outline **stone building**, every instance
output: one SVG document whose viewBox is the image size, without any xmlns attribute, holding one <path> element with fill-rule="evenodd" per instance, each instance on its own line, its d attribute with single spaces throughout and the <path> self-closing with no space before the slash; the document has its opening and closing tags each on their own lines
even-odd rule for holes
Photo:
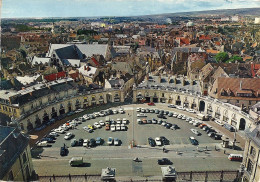
<svg viewBox="0 0 260 182">
<path fill-rule="evenodd" d="M 255 127 L 245 131 L 246 135 L 246 141 L 243 158 L 244 173 L 242 179 L 243 182 L 259 182 L 260 180 L 260 127 L 258 126 L 256 127 Z"/>
<path fill-rule="evenodd" d="M 18 131 L 18 129 L 10 127 L 0 126 L 0 176 L 0 180 L 7 181 L 29 181 L 33 175 L 34 173 L 29 143 L 29 138 L 23 134 Z"/>
<path fill-rule="evenodd" d="M 228 103 L 211 98 L 202 96 L 200 89 L 199 83 L 195 81 L 192 82 L 182 77 L 171 77 L 149 76 L 145 81 L 134 88 L 133 92 L 133 96 L 134 102 L 140 102 L 144 100 L 147 102 L 152 102 L 159 103 L 157 102 L 173 104 L 181 106 L 185 108 L 192 109 L 196 110 L 206 115 L 207 114 L 225 123 L 231 124 L 233 126 L 238 130 L 244 130 L 249 127 L 256 124 L 257 121 L 244 112 L 238 107 Z"/>
</svg>

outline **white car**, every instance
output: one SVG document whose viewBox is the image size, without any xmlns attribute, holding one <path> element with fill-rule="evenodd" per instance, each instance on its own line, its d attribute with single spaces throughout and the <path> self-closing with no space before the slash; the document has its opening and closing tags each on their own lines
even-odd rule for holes
<svg viewBox="0 0 260 182">
<path fill-rule="evenodd" d="M 118 138 L 114 138 L 114 145 L 117 146 L 119 145 L 119 139 Z"/>
<path fill-rule="evenodd" d="M 105 116 L 106 115 L 102 112 L 100 112 L 99 115 L 101 117 Z"/>
<path fill-rule="evenodd" d="M 73 134 L 71 133 L 66 133 L 66 135 L 64 137 L 65 140 L 68 140 L 72 138 Z"/>
<path fill-rule="evenodd" d="M 136 108 L 137 113 L 138 112 L 141 112 L 141 108 Z"/>
<path fill-rule="evenodd" d="M 193 121 L 193 126 L 197 127 L 198 126 L 201 124 L 197 121 L 195 121 L 194 123 Z"/>
<path fill-rule="evenodd" d="M 147 117 L 145 114 L 141 113 L 136 115 L 138 116 L 136 117 Z"/>
<path fill-rule="evenodd" d="M 90 118 L 87 114 L 82 117 L 86 120 L 89 120 Z"/>
<path fill-rule="evenodd" d="M 165 126 L 167 124 L 164 120 L 161 124 L 163 126 Z"/>
<path fill-rule="evenodd" d="M 224 125 L 221 121 L 217 120 L 214 121 L 219 125 L 222 126 Z"/>
<path fill-rule="evenodd" d="M 178 117 L 176 118 L 180 119 L 184 116 L 182 115 L 178 115 Z"/>
<path fill-rule="evenodd" d="M 99 112 L 96 112 L 92 114 L 96 117 L 99 117 L 99 115 L 100 117 Z"/>
<path fill-rule="evenodd" d="M 156 137 L 155 140 L 155 142 L 157 146 L 161 146 L 162 144 L 161 139 L 158 137 Z"/>
<path fill-rule="evenodd" d="M 191 109 L 190 108 L 188 112 L 192 113 L 196 113 L 195 110 Z"/>
<path fill-rule="evenodd" d="M 49 135 L 56 137 L 60 135 L 56 132 L 51 132 L 50 131 Z"/>
<path fill-rule="evenodd" d="M 182 120 L 186 120 L 186 116 L 182 116 L 181 120 L 182 118 Z"/>
<path fill-rule="evenodd" d="M 194 134 L 199 135 L 201 134 L 198 130 L 194 129 L 191 129 L 191 130 Z"/>
<path fill-rule="evenodd" d="M 119 109 L 119 113 L 122 114 L 124 113 L 124 109 L 120 108 L 122 109 Z"/>
<path fill-rule="evenodd" d="M 93 125 L 97 128 L 101 128 L 102 126 L 97 122 L 96 121 Z"/>
<path fill-rule="evenodd" d="M 173 117 L 177 118 L 178 114 L 175 113 L 174 115 L 173 113 Z"/>
<path fill-rule="evenodd" d="M 40 147 L 47 147 L 48 146 L 48 142 L 47 141 L 44 141 L 37 143 L 37 146 Z"/>
<path fill-rule="evenodd" d="M 105 122 L 102 120 L 100 120 L 99 123 L 101 126 L 105 126 Z"/>
<path fill-rule="evenodd" d="M 144 113 L 147 111 L 143 108 L 141 108 L 141 112 Z"/>
<path fill-rule="evenodd" d="M 127 124 L 128 122 L 129 121 L 125 118 L 123 118 L 122 122 L 123 124 Z"/>
<path fill-rule="evenodd" d="M 196 121 L 191 120 L 190 119 L 189 124 L 192 124 Z"/>
<path fill-rule="evenodd" d="M 55 132 L 62 134 L 66 132 L 61 128 L 56 128 L 58 129 L 54 129 L 54 133 Z"/>
<path fill-rule="evenodd" d="M 112 132 L 116 131 L 116 126 L 112 124 L 110 127 L 110 129 Z"/>
<path fill-rule="evenodd" d="M 120 131 L 121 129 L 121 125 L 120 124 L 116 124 L 116 131 Z"/>
<path fill-rule="evenodd" d="M 113 138 L 111 137 L 109 137 L 107 143 L 108 145 L 112 145 L 113 143 Z"/>
<path fill-rule="evenodd" d="M 113 114 L 117 114 L 119 112 L 116 110 L 117 109 L 113 110 Z"/>
<path fill-rule="evenodd" d="M 89 142 L 89 140 L 88 139 L 84 139 L 83 143 L 83 147 L 87 147 Z"/>
<path fill-rule="evenodd" d="M 126 129 L 126 128 L 125 124 L 121 124 L 120 127 L 121 127 L 121 131 L 125 131 Z"/>
<path fill-rule="evenodd" d="M 121 124 L 121 119 L 119 118 L 117 118 L 116 122 L 117 124 Z"/>
</svg>

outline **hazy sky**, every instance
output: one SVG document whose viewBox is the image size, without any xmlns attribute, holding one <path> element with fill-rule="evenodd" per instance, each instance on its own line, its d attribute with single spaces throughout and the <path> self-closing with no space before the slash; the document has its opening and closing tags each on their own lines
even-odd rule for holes
<svg viewBox="0 0 260 182">
<path fill-rule="evenodd" d="M 204 10 L 221 9 L 249 8 L 256 7 L 260 7 L 260 0 L 2 0 L 2 18 L 17 17 L 74 17 L 101 16 L 120 16 L 141 15 L 154 14 L 169 13 Z"/>
</svg>

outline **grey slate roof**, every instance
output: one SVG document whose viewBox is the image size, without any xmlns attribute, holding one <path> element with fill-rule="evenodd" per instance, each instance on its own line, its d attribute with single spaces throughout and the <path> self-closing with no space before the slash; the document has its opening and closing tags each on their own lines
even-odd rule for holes
<svg viewBox="0 0 260 182">
<path fill-rule="evenodd" d="M 19 132 L 19 130 L 15 128 L 3 126 L 0 126 L 0 170 L 0 180 L 2 179 L 9 170 L 11 167 L 15 162 L 19 156 L 24 150 L 28 145 L 29 139 L 29 138 Z"/>
<path fill-rule="evenodd" d="M 80 58 L 74 46 L 75 45 L 72 45 L 67 47 L 61 48 L 56 50 L 56 53 L 60 59 L 80 59 Z"/>
<path fill-rule="evenodd" d="M 260 148 L 260 125 L 257 125 L 259 126 L 255 126 L 257 127 L 251 131 L 250 130 L 246 130 L 245 132 L 247 137 L 248 137 L 252 140 L 253 140 L 256 145 Z"/>
<path fill-rule="evenodd" d="M 86 55 L 86 57 L 90 57 L 94 55 L 92 54 L 103 55 L 105 57 L 107 56 L 106 51 L 107 53 L 108 45 L 109 44 L 77 44 L 76 46 L 77 48 L 81 53 Z"/>
</svg>

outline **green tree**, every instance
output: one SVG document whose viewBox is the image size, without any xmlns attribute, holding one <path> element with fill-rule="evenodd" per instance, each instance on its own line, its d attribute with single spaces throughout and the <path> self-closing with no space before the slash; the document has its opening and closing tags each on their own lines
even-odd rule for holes
<svg viewBox="0 0 260 182">
<path fill-rule="evenodd" d="M 221 52 L 217 54 L 215 58 L 216 58 L 216 60 L 218 63 L 223 62 L 224 63 L 228 61 L 229 59 L 229 55 L 225 52 Z"/>
<path fill-rule="evenodd" d="M 237 55 L 235 55 L 231 57 L 228 61 L 229 63 L 242 62 L 243 62 L 243 58 Z"/>
</svg>

